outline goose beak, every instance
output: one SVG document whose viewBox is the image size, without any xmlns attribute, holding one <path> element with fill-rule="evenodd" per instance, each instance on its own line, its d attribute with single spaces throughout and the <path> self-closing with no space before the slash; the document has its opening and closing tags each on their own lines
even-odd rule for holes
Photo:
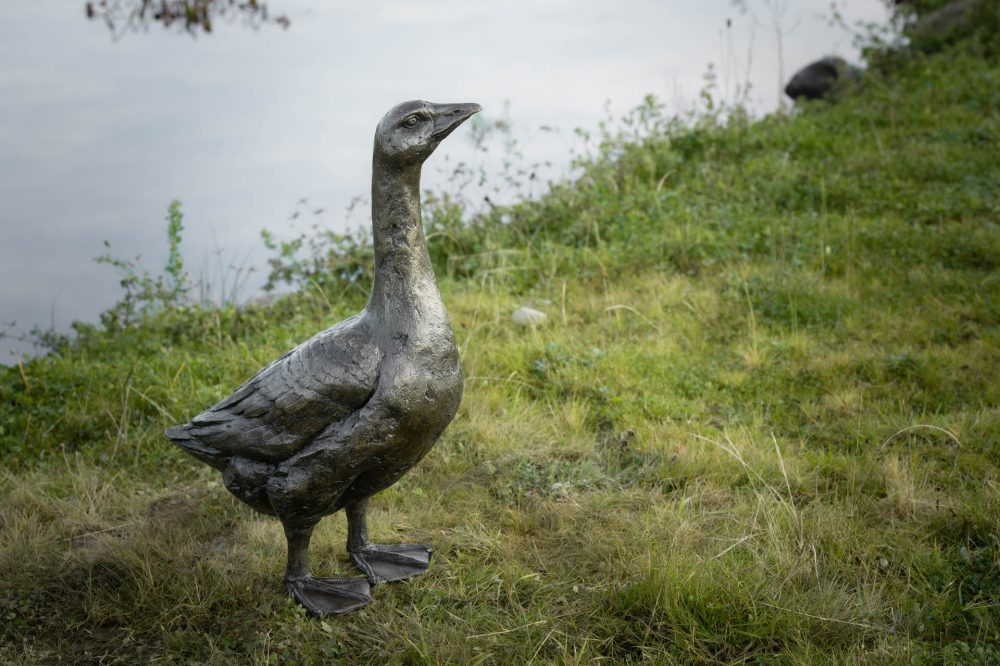
<svg viewBox="0 0 1000 666">
<path fill-rule="evenodd" d="M 434 104 L 435 119 L 434 121 L 435 127 L 431 135 L 438 141 L 442 140 L 466 120 L 483 108 L 479 104 L 471 103 L 464 104 Z"/>
</svg>

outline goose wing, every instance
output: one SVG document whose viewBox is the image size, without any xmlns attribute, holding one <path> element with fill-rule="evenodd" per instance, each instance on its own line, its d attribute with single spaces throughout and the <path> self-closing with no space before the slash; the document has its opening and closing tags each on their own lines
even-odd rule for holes
<svg viewBox="0 0 1000 666">
<path fill-rule="evenodd" d="M 176 441 L 194 439 L 199 444 L 221 454 L 237 455 L 261 462 L 278 463 L 299 451 L 329 425 L 344 418 L 365 404 L 375 389 L 381 355 L 362 316 L 358 315 L 316 335 L 265 367 L 216 405 L 195 417 L 190 423 L 168 431 L 167 435 Z"/>
</svg>

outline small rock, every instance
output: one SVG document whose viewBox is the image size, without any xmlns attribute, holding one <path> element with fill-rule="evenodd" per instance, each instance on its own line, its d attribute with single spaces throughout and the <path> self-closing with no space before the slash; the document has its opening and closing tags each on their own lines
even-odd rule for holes
<svg viewBox="0 0 1000 666">
<path fill-rule="evenodd" d="M 512 320 L 517 324 L 527 326 L 537 326 L 543 324 L 547 319 L 547 315 L 543 312 L 527 307 L 520 307 L 512 313 Z"/>
</svg>

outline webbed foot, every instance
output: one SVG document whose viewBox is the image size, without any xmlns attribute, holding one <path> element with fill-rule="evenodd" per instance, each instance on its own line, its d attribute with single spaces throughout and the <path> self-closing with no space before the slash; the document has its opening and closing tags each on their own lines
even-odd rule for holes
<svg viewBox="0 0 1000 666">
<path fill-rule="evenodd" d="M 380 582 L 391 582 L 398 581 L 422 574 L 428 570 L 432 548 L 423 544 L 400 544 L 390 545 L 368 544 L 363 549 L 350 553 L 351 560 L 368 578 L 369 582 L 374 585 Z"/>
<path fill-rule="evenodd" d="M 295 578 L 286 578 L 285 582 L 287 593 L 306 609 L 309 614 L 315 617 L 322 617 L 332 614 L 340 614 L 352 612 L 372 602 L 369 584 L 365 578 L 317 578 L 306 576 Z"/>
</svg>

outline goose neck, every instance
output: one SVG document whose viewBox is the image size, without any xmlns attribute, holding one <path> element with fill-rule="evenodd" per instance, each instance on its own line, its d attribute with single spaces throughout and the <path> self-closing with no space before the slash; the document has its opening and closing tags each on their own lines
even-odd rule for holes
<svg viewBox="0 0 1000 666">
<path fill-rule="evenodd" d="M 435 302 L 440 301 L 423 231 L 420 207 L 420 165 L 403 169 L 381 164 L 376 159 L 373 171 L 372 200 L 373 243 L 375 258 L 374 284 L 370 305 L 379 310 L 392 309 L 421 310 L 428 300 Z"/>
</svg>

